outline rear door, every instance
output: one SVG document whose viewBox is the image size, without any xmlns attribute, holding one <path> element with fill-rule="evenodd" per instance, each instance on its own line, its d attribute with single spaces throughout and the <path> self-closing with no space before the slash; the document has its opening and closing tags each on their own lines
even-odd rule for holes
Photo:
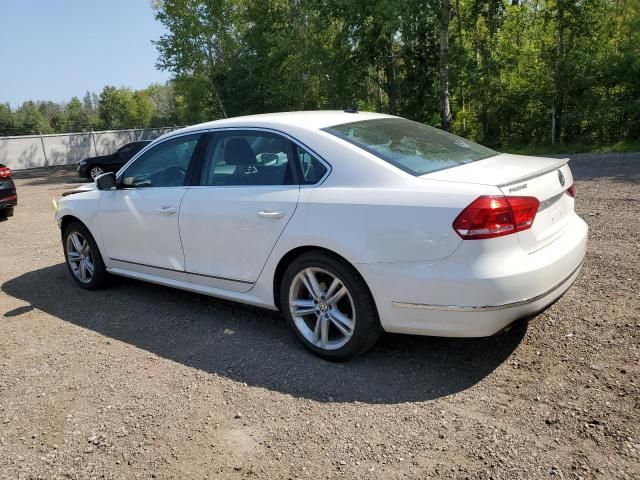
<svg viewBox="0 0 640 480">
<path fill-rule="evenodd" d="M 296 184 L 290 140 L 274 133 L 258 130 L 230 130 L 214 133 L 199 169 L 196 185 L 190 187 L 182 201 L 180 212 L 180 233 L 185 256 L 185 265 L 191 282 L 211 287 L 237 291 L 248 291 L 257 279 L 280 235 L 296 209 L 300 187 Z"/>
</svg>

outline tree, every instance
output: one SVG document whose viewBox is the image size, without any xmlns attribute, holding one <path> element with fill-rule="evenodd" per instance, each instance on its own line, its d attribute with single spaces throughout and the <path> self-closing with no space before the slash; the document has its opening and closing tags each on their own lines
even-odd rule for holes
<svg viewBox="0 0 640 480">
<path fill-rule="evenodd" d="M 205 98 L 207 102 L 206 107 L 212 115 L 228 116 L 220 94 L 220 86 L 224 79 L 225 67 L 234 61 L 234 49 L 238 24 L 234 19 L 237 6 L 235 1 L 215 0 L 165 0 L 154 4 L 156 19 L 161 22 L 168 32 L 160 37 L 155 43 L 160 53 L 158 66 L 178 74 L 196 77 L 207 82 L 212 95 Z"/>
<path fill-rule="evenodd" d="M 16 124 L 14 116 L 9 104 L 7 103 L 0 103 L 0 135 L 12 135 L 16 133 Z"/>
<path fill-rule="evenodd" d="M 449 27 L 451 12 L 451 5 L 450 0 L 441 0 L 440 48 L 439 71 L 440 93 L 440 106 L 441 128 L 448 132 L 451 128 L 452 117 L 449 100 Z"/>
<path fill-rule="evenodd" d="M 128 88 L 118 88 L 111 86 L 106 86 L 100 94 L 98 105 L 99 116 L 102 122 L 103 128 L 110 129 L 141 128 L 148 126 L 153 114 L 153 107 L 149 99 L 144 92 L 134 92 Z"/>
<path fill-rule="evenodd" d="M 89 121 L 87 113 L 83 107 L 83 105 L 77 97 L 73 97 L 66 106 L 65 110 L 68 122 L 67 131 L 76 132 L 80 132 L 90 129 Z"/>
<path fill-rule="evenodd" d="M 18 131 L 22 134 L 29 134 L 50 133 L 52 130 L 46 119 L 43 116 L 36 103 L 32 101 L 26 101 L 16 110 L 15 114 Z"/>
<path fill-rule="evenodd" d="M 165 85 L 153 84 L 148 87 L 145 91 L 152 105 L 153 115 L 151 121 L 151 126 L 165 126 L 180 123 L 178 117 L 178 105 L 174 85 L 170 84 Z"/>
<path fill-rule="evenodd" d="M 639 0 L 385 0 L 155 0 L 155 16 L 167 30 L 156 42 L 159 54 L 158 66 L 173 73 L 169 85 L 153 85 L 138 92 L 128 88 L 105 87 L 99 97 L 89 93 L 64 105 L 48 102 L 26 103 L 16 110 L 0 105 L 0 131 L 23 132 L 81 130 L 92 128 L 125 128 L 196 123 L 226 116 L 286 110 L 356 107 L 404 116 L 440 127 L 495 147 L 553 143 L 609 143 L 640 138 L 640 8 Z"/>
</svg>

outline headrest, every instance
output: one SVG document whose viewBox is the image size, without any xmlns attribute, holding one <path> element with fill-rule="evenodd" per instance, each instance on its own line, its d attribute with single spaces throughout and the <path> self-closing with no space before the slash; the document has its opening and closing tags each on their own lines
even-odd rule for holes
<svg viewBox="0 0 640 480">
<path fill-rule="evenodd" d="M 256 163 L 256 158 L 255 153 L 249 144 L 246 139 L 238 138 L 240 139 L 231 139 L 226 143 L 225 152 L 225 163 L 228 165 L 251 165 Z"/>
</svg>

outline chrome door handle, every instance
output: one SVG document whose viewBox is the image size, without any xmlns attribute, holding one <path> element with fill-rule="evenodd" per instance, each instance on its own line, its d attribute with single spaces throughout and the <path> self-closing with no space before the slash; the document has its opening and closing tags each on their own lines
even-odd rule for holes
<svg viewBox="0 0 640 480">
<path fill-rule="evenodd" d="M 177 208 L 176 207 L 168 206 L 161 206 L 160 208 L 159 206 L 158 212 L 161 214 L 165 214 L 169 215 L 170 214 L 174 214 L 177 212 Z"/>
<path fill-rule="evenodd" d="M 284 217 L 285 215 L 285 211 L 279 210 L 262 210 L 258 212 L 258 216 L 264 218 L 275 219 L 279 219 Z"/>
</svg>

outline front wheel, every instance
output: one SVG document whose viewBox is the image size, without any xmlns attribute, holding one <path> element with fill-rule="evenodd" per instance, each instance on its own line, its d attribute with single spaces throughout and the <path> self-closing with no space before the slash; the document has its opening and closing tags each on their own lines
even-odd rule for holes
<svg viewBox="0 0 640 480">
<path fill-rule="evenodd" d="M 102 287 L 105 283 L 107 275 L 106 269 L 96 243 L 88 229 L 81 222 L 73 222 L 66 226 L 63 232 L 63 245 L 66 263 L 69 271 L 72 277 L 80 287 L 90 290 L 94 290 Z"/>
<path fill-rule="evenodd" d="M 374 300 L 363 279 L 352 266 L 332 256 L 319 252 L 309 252 L 298 257 L 287 269 L 284 275 L 281 288 L 281 302 L 283 313 L 295 334 L 308 349 L 322 358 L 335 361 L 347 360 L 360 354 L 372 347 L 381 336 L 382 332 Z"/>
</svg>

